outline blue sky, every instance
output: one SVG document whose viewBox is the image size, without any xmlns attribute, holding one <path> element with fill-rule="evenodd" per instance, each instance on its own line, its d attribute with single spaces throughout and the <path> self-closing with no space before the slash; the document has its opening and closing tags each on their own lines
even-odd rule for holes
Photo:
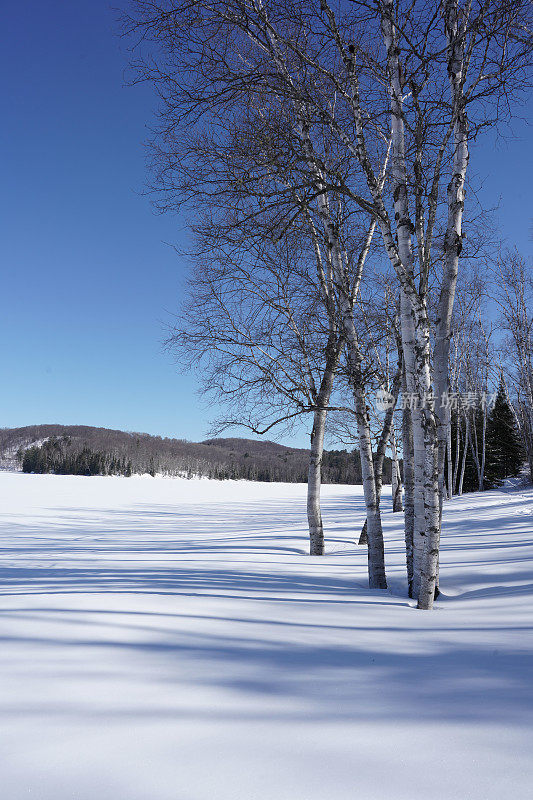
<svg viewBox="0 0 533 800">
<path fill-rule="evenodd" d="M 195 394 L 194 376 L 180 374 L 161 346 L 165 325 L 180 299 L 187 267 L 166 242 L 184 243 L 184 219 L 154 214 L 147 198 L 140 195 L 145 181 L 143 142 L 155 102 L 148 87 L 125 88 L 123 75 L 126 59 L 123 43 L 115 36 L 115 11 L 101 0 L 12 0 L 3 10 L 0 76 L 3 112 L 0 139 L 2 157 L 1 226 L 2 287 L 0 325 L 0 361 L 2 372 L 0 427 L 52 422 L 96 425 L 199 440 L 205 437 L 213 410 L 203 408 Z M 497 216 L 503 234 L 527 255 L 531 252 L 531 133 L 522 123 L 514 125 L 515 141 L 496 143 L 490 135 L 472 152 L 471 167 L 484 178 L 482 197 L 486 205 L 502 204 Z M 303 446 L 307 440 L 303 432 L 291 441 Z"/>
</svg>

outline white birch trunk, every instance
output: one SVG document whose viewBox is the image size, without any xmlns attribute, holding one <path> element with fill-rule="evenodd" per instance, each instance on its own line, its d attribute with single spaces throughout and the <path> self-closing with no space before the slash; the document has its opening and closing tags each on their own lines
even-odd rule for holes
<svg viewBox="0 0 533 800">
<path fill-rule="evenodd" d="M 448 499 L 452 499 L 454 492 L 454 479 L 453 474 L 452 451 L 452 429 L 451 412 L 448 419 L 447 434 L 447 481 Z"/>
<path fill-rule="evenodd" d="M 461 496 L 463 492 L 463 484 L 465 471 L 467 452 L 469 444 L 470 438 L 470 419 L 468 413 L 466 416 L 465 429 L 465 433 L 464 446 L 461 465 L 460 477 L 459 481 L 458 494 Z"/>
<path fill-rule="evenodd" d="M 324 534 L 320 503 L 321 473 L 324 445 L 324 438 L 327 410 L 315 410 L 314 415 L 313 427 L 311 437 L 310 458 L 308 476 L 307 509 L 310 543 L 310 556 L 320 556 L 324 554 Z"/>
<path fill-rule="evenodd" d="M 420 394 L 419 388 L 416 378 L 417 367 L 415 358 L 416 340 L 414 317 L 411 306 L 403 291 L 401 297 L 401 315 L 402 341 L 405 364 L 405 387 L 404 402 L 411 406 L 409 412 L 412 441 L 413 503 L 412 540 L 412 572 L 411 589 L 413 597 L 418 597 L 421 573 L 425 549 L 426 518 L 425 513 L 425 452 L 424 435 L 419 398 Z"/>
<path fill-rule="evenodd" d="M 487 413 L 486 402 L 483 407 L 482 441 L 481 446 L 481 463 L 480 472 L 479 491 L 484 491 L 484 478 L 486 458 L 486 440 L 487 418 Z"/>
<path fill-rule="evenodd" d="M 414 503 L 414 468 L 413 435 L 411 412 L 404 400 L 404 405 L 402 419 L 403 478 L 405 490 L 404 511 L 404 523 L 408 588 L 409 597 L 413 597 L 413 549 L 415 518 Z M 405 399 L 406 387 L 406 379 L 404 370 L 402 390 Z"/>
<path fill-rule="evenodd" d="M 420 298 L 414 287 L 414 263 L 411 236 L 415 229 L 410 217 L 408 186 L 405 156 L 405 131 L 403 115 L 401 74 L 394 22 L 392 0 L 385 0 L 382 7 L 382 29 L 386 51 L 391 93 L 391 118 L 393 194 L 399 256 L 402 264 L 399 274 L 402 285 L 402 341 L 406 370 L 408 389 L 420 403 L 420 407 L 412 409 L 415 480 L 415 497 L 414 564 L 413 587 L 419 608 L 431 608 L 435 592 L 440 534 L 439 480 L 437 427 L 434 410 L 431 405 L 432 389 L 430 365 L 430 327 L 425 297 Z M 420 518 L 422 512 L 420 498 L 421 485 L 423 489 L 423 522 Z"/>
<path fill-rule="evenodd" d="M 391 479 L 392 507 L 393 513 L 403 512 L 402 491 L 402 482 L 399 464 L 394 426 L 391 433 L 392 473 Z"/>
<path fill-rule="evenodd" d="M 470 445 L 478 479 L 478 489 L 481 484 L 481 465 L 479 455 L 478 436 L 476 422 L 475 409 L 472 410 L 472 421 L 470 435 Z"/>
<path fill-rule="evenodd" d="M 381 433 L 373 462 L 373 471 L 376 489 L 376 494 L 378 506 L 380 505 L 382 491 L 383 477 L 383 469 L 386 450 L 390 440 L 393 445 L 394 423 L 394 413 L 396 406 L 402 380 L 403 370 L 403 359 L 400 353 L 400 358 L 391 389 L 391 395 L 393 400 L 386 412 Z M 396 482 L 396 493 L 399 486 L 399 502 L 396 498 L 396 504 L 400 506 L 398 510 L 403 510 L 401 498 L 401 480 L 399 477 L 399 469 L 395 446 L 394 447 L 394 452 L 396 460 L 394 469 L 392 475 Z M 368 543 L 368 523 L 366 519 L 358 541 L 359 546 Z"/>
<path fill-rule="evenodd" d="M 327 350 L 328 355 L 326 365 L 317 397 L 317 408 L 314 413 L 313 426 L 311 436 L 310 456 L 308 476 L 307 511 L 309 529 L 310 545 L 310 556 L 320 556 L 324 554 L 324 535 L 320 504 L 321 472 L 324 448 L 324 441 L 327 413 L 333 388 L 334 378 L 343 346 L 330 335 Z"/>
<path fill-rule="evenodd" d="M 463 92 L 464 46 L 464 26 L 467 22 L 467 16 L 460 18 L 457 0 L 449 0 L 443 4 L 443 10 L 448 47 L 448 71 L 453 98 L 454 142 L 453 175 L 448 186 L 447 202 L 448 206 L 448 219 L 444 245 L 445 266 L 439 306 L 439 318 L 434 355 L 435 385 L 437 397 L 437 416 L 443 405 L 442 400 L 448 384 L 448 366 L 451 320 L 458 270 L 459 257 L 462 247 L 462 224 L 464 205 L 464 186 L 469 155 L 468 150 L 468 127 Z M 440 538 L 440 521 L 435 525 L 435 508 L 431 505 L 428 509 L 428 537 L 418 607 L 424 609 L 432 608 L 438 577 Z M 439 491 L 439 476 L 443 470 L 446 435 L 449 409 L 447 407 L 442 419 L 438 415 L 438 445 L 436 453 L 426 452 L 426 503 L 433 504 L 434 484 L 435 480 Z M 433 435 L 431 418 L 427 417 L 428 443 Z"/>
<path fill-rule="evenodd" d="M 366 406 L 366 400 L 360 375 L 355 373 L 353 388 L 355 402 L 362 474 L 367 520 L 368 563 L 369 581 L 370 588 L 387 588 L 384 555 L 384 546 L 378 495 L 377 494 L 373 465 L 370 423 Z"/>
<path fill-rule="evenodd" d="M 353 317 L 353 303 L 354 295 L 350 295 L 347 285 L 342 256 L 342 249 L 335 226 L 331 219 L 326 189 L 317 195 L 317 203 L 324 230 L 332 271 L 338 293 L 338 299 L 343 330 L 345 336 L 348 362 L 356 415 L 364 493 L 367 517 L 369 588 L 387 588 L 385 568 L 383 535 L 373 461 L 370 422 L 368 417 L 361 365 L 361 355 Z M 323 186 L 323 178 L 315 161 L 308 128 L 305 120 L 301 117 L 299 132 L 308 167 L 315 177 L 319 186 Z M 359 266 L 361 270 L 371 243 L 375 222 L 372 222 L 365 244 L 359 256 Z"/>
<path fill-rule="evenodd" d="M 459 475 L 460 453 L 460 415 L 458 410 L 456 418 L 456 442 L 455 451 L 454 470 L 453 481 L 454 493 L 458 493 L 458 479 Z"/>
</svg>

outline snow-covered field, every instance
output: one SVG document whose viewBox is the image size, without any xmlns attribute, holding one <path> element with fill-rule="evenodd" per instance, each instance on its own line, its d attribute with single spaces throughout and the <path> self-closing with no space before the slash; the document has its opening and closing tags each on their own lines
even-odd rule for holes
<svg viewBox="0 0 533 800">
<path fill-rule="evenodd" d="M 364 515 L 360 487 L 326 486 L 323 493 L 329 553 L 322 559 L 306 557 L 305 486 L 140 478 L 92 478 L 2 473 L 0 664 L 1 726 L 0 795 L 3 800 L 304 800 L 408 800 L 421 796 L 437 800 L 529 798 L 533 781 L 533 490 L 468 495 L 446 505 L 441 577 L 444 595 L 433 612 L 418 612 L 405 597 L 400 515 L 384 514 L 390 592 L 370 592 L 366 587 L 364 548 L 353 545 Z"/>
</svg>

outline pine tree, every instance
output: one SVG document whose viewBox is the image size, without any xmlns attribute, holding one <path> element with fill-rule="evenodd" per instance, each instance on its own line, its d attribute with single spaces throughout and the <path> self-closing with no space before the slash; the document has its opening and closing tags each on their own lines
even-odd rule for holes
<svg viewBox="0 0 533 800">
<path fill-rule="evenodd" d="M 518 475 L 523 464 L 523 451 L 513 412 L 509 405 L 502 382 L 499 387 L 494 406 L 489 415 L 487 426 L 487 458 L 486 473 L 489 485 L 496 485 L 505 478 Z"/>
</svg>

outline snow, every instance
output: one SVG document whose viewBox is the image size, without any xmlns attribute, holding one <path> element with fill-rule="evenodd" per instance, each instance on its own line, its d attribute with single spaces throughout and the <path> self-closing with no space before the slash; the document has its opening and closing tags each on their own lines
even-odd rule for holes
<svg viewBox="0 0 533 800">
<path fill-rule="evenodd" d="M 323 491 L 328 547 L 324 559 L 306 556 L 305 486 L 195 480 L 0 474 L 2 571 L 0 674 L 2 795 L 7 800 L 274 800 L 410 800 L 421 793 L 436 800 L 482 800 L 530 796 L 533 775 L 532 754 L 533 490 L 518 487 L 460 498 L 446 504 L 441 576 L 444 595 L 433 612 L 418 612 L 405 595 L 401 515 L 390 513 L 390 497 L 383 501 L 389 592 L 366 589 L 365 549 L 354 544 L 364 516 L 361 487 L 325 486 Z"/>
</svg>

